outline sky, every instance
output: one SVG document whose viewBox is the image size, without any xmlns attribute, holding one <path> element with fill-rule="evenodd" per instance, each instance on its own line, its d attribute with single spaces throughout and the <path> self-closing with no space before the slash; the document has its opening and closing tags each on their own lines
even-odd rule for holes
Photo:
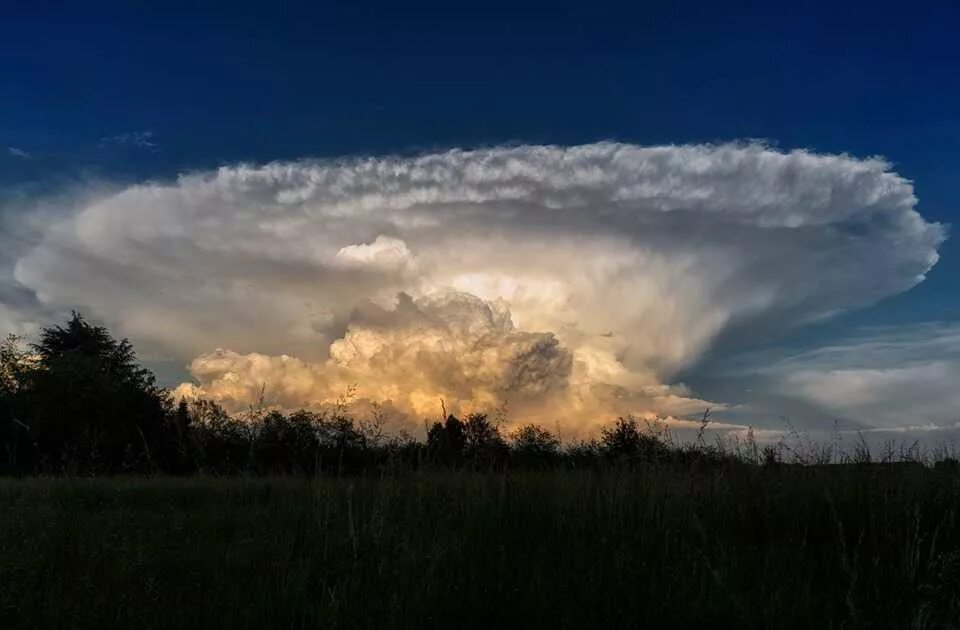
<svg viewBox="0 0 960 630">
<path fill-rule="evenodd" d="M 517 421 L 536 420 L 578 436 L 621 413 L 666 417 L 679 426 L 710 409 L 718 425 L 736 431 L 859 432 L 891 439 L 948 441 L 960 434 L 960 290 L 960 248 L 950 234 L 958 209 L 953 189 L 960 160 L 960 85 L 954 29 L 960 10 L 949 3 L 636 3 L 632 6 L 494 3 L 374 6 L 351 3 L 53 3 L 33 2 L 5 8 L 0 41 L 0 329 L 28 336 L 76 309 L 133 341 L 146 364 L 179 395 L 206 396 L 239 410 L 259 394 L 278 407 L 323 406 L 351 391 L 357 405 L 382 404 L 399 424 L 417 427 L 441 405 L 453 410 L 498 409 Z"/>
</svg>

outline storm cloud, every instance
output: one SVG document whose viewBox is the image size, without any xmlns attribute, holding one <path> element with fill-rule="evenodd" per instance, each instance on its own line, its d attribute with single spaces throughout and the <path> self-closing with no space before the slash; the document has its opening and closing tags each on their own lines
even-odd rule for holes
<svg viewBox="0 0 960 630">
<path fill-rule="evenodd" d="M 602 143 L 573 147 L 525 146 L 456 150 L 414 157 L 383 157 L 228 166 L 162 183 L 144 183 L 79 203 L 44 228 L 34 247 L 15 260 L 13 277 L 44 313 L 77 308 L 115 327 L 145 349 L 188 363 L 195 382 L 179 390 L 243 406 L 261 385 L 278 406 L 322 405 L 352 383 L 364 398 L 385 401 L 413 419 L 441 399 L 463 407 L 508 405 L 525 417 L 558 418 L 572 426 L 586 426 L 616 412 L 683 417 L 708 404 L 675 380 L 722 337 L 734 344 L 858 308 L 915 286 L 934 265 L 945 229 L 920 217 L 912 186 L 883 160 L 779 150 L 758 143 L 651 147 Z M 33 317 L 28 308 L 0 312 L 10 326 Z M 797 384 L 814 392 L 815 382 Z"/>
</svg>

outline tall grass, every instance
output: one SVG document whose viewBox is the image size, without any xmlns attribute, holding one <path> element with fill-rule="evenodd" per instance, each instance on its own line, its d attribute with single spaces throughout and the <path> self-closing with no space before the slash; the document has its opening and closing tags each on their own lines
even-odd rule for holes
<svg viewBox="0 0 960 630">
<path fill-rule="evenodd" d="M 960 615 L 960 477 L 951 466 L 765 467 L 732 464 L 708 470 L 692 466 L 654 465 L 598 470 L 485 473 L 422 471 L 384 478 L 58 479 L 0 480 L 0 628 L 448 628 L 535 627 L 956 628 Z"/>
</svg>

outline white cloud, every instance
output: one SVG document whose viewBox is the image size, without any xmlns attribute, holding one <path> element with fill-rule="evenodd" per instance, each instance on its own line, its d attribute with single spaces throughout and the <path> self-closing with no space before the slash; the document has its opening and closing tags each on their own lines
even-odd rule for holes
<svg viewBox="0 0 960 630">
<path fill-rule="evenodd" d="M 960 324 L 930 324 L 916 326 L 877 329 L 837 344 L 784 359 L 768 367 L 769 373 L 777 375 L 782 393 L 805 398 L 843 417 L 853 419 L 875 430 L 899 430 L 922 431 L 934 429 L 954 429 L 960 413 Z"/>
<path fill-rule="evenodd" d="M 28 159 L 32 156 L 29 153 L 17 147 L 9 146 L 7 148 L 7 152 L 10 156 L 23 159 Z"/>
<path fill-rule="evenodd" d="M 341 248 L 335 255 L 335 260 L 347 267 L 367 267 L 391 269 L 398 268 L 411 263 L 411 254 L 403 240 L 380 235 L 372 243 L 349 245 Z"/>
<path fill-rule="evenodd" d="M 390 395 L 397 406 L 420 412 L 413 396 L 480 399 L 589 416 L 600 410 L 687 414 L 705 404 L 673 381 L 678 371 L 695 363 L 719 336 L 736 328 L 755 334 L 811 321 L 909 289 L 934 265 L 945 230 L 919 216 L 911 183 L 891 172 L 886 161 L 795 151 L 784 153 L 756 144 L 643 147 L 604 143 L 576 147 L 527 146 L 400 157 L 242 165 L 182 176 L 172 183 L 145 183 L 77 206 L 67 218 L 48 226 L 38 245 L 16 262 L 15 276 L 46 310 L 80 308 L 108 322 L 137 343 L 192 362 L 195 377 L 205 392 L 240 392 L 265 381 L 289 402 L 317 400 L 353 377 L 370 397 Z M 476 329 L 459 325 L 488 310 L 493 319 Z M 359 339 L 378 349 L 374 353 L 344 354 Z M 520 373 L 532 383 L 513 391 L 508 384 Z M 553 355 L 546 368 L 533 367 L 547 348 Z"/>
</svg>

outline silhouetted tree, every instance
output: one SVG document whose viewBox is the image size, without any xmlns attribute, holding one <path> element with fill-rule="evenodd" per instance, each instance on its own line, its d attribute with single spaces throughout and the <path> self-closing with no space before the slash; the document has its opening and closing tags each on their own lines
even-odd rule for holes
<svg viewBox="0 0 960 630">
<path fill-rule="evenodd" d="M 582 440 L 570 444 L 564 449 L 563 458 L 567 465 L 574 468 L 589 468 L 598 465 L 598 456 L 601 450 L 599 443 L 595 440 L 586 441 Z"/>
<path fill-rule="evenodd" d="M 521 465 L 528 465 L 541 466 L 555 463 L 559 456 L 560 440 L 550 432 L 535 424 L 528 424 L 515 431 L 511 436 L 512 442 L 514 459 Z"/>
<path fill-rule="evenodd" d="M 432 460 L 449 465 L 461 465 L 463 461 L 466 439 L 464 424 L 452 414 L 446 418 L 444 423 L 435 423 L 428 432 L 427 439 L 427 448 Z"/>
<path fill-rule="evenodd" d="M 340 474 L 357 472 L 366 468 L 367 460 L 366 438 L 358 429 L 351 418 L 338 411 L 331 416 L 319 416 L 320 457 L 323 469 Z"/>
<path fill-rule="evenodd" d="M 656 436 L 644 433 L 640 428 L 638 420 L 631 416 L 618 418 L 613 427 L 606 427 L 601 430 L 600 447 L 603 454 L 612 459 L 622 461 L 650 461 L 663 458 L 667 453 L 667 448 Z"/>
<path fill-rule="evenodd" d="M 21 389 L 25 373 L 31 363 L 19 337 L 11 335 L 0 346 L 0 472 L 11 473 L 31 469 L 35 466 L 38 455 L 29 427 L 22 419 Z"/>
<path fill-rule="evenodd" d="M 465 459 L 475 466 L 482 467 L 488 467 L 504 459 L 507 452 L 507 446 L 501 436 L 497 427 L 491 422 L 486 414 L 474 413 L 468 416 L 463 424 L 464 442 L 464 453 Z"/>
<path fill-rule="evenodd" d="M 248 470 L 250 466 L 250 455 L 253 443 L 253 432 L 247 424 L 230 416 L 221 406 L 212 401 L 199 399 L 191 402 L 189 406 L 191 433 L 198 447 L 200 468 L 207 472 L 222 474 L 231 474 Z"/>
<path fill-rule="evenodd" d="M 315 415 L 302 411 L 286 416 L 278 411 L 271 411 L 265 415 L 257 430 L 254 446 L 254 465 L 260 473 L 282 472 L 287 473 L 311 473 L 315 471 L 319 452 L 318 425 Z"/>
<path fill-rule="evenodd" d="M 20 387 L 26 413 L 23 419 L 43 456 L 42 467 L 53 470 L 68 470 L 82 474 L 118 472 L 128 470 L 152 470 L 158 465 L 153 451 L 162 444 L 169 406 L 167 391 L 156 385 L 153 374 L 137 365 L 132 345 L 125 339 L 117 341 L 102 327 L 91 325 L 75 312 L 65 325 L 43 329 L 38 343 L 31 346 L 37 358 L 21 376 Z"/>
</svg>

